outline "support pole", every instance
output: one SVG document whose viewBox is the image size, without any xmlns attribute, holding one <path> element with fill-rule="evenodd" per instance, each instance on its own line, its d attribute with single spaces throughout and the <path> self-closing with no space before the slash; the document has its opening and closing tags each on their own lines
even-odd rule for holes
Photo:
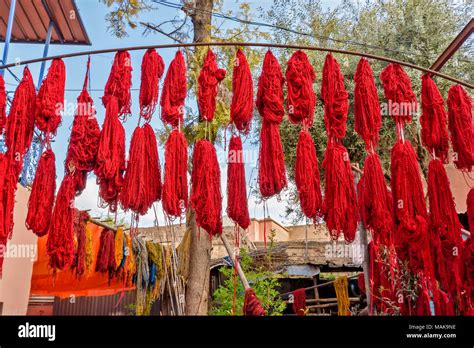
<svg viewBox="0 0 474 348">
<path fill-rule="evenodd" d="M 359 231 L 360 231 L 361 244 L 363 248 L 363 258 L 362 265 L 364 276 L 364 282 L 366 291 L 367 307 L 370 315 L 372 315 L 371 310 L 372 297 L 371 293 L 370 282 L 370 275 L 369 260 L 368 243 L 367 232 L 365 228 L 361 222 L 360 227 Z"/>
<path fill-rule="evenodd" d="M 246 290 L 250 288 L 250 286 L 242 269 L 239 262 L 235 265 L 233 265 L 237 268 L 237 272 L 242 283 L 245 289 Z M 220 237 L 223 242 L 226 249 L 231 260 L 235 263 L 235 255 L 230 244 L 224 234 L 223 232 Z"/>
<path fill-rule="evenodd" d="M 16 6 L 16 0 L 11 0 L 10 5 L 9 16 L 8 18 L 7 29 L 5 37 L 5 44 L 3 54 L 2 64 L 6 64 L 7 62 L 10 43 L 11 39 L 12 29 L 14 21 L 15 10 Z M 4 73 L 4 69 L 0 69 L 0 73 L 3 77 Z"/>
<path fill-rule="evenodd" d="M 49 24 L 43 52 L 43 58 L 47 57 L 48 56 L 49 48 L 51 40 L 53 27 L 53 21 L 50 21 Z M 46 61 L 42 61 L 38 80 L 37 89 L 39 89 L 44 76 Z"/>
</svg>

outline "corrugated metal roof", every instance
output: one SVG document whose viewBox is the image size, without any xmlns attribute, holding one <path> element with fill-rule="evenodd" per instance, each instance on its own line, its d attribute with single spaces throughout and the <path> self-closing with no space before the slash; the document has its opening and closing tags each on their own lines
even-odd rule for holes
<svg viewBox="0 0 474 348">
<path fill-rule="evenodd" d="M 46 39 L 50 19 L 54 22 L 51 40 L 51 44 L 63 44 L 92 45 L 85 29 L 77 7 L 74 0 L 17 0 L 16 8 L 11 40 L 12 42 L 31 43 L 44 43 Z M 5 38 L 11 0 L 0 0 L 0 40 L 5 42 Z"/>
</svg>

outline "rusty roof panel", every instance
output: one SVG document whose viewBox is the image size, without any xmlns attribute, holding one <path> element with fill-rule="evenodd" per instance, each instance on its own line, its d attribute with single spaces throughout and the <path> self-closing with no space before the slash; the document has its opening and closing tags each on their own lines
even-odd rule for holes
<svg viewBox="0 0 474 348">
<path fill-rule="evenodd" d="M 56 44 L 91 45 L 89 38 L 86 31 L 74 0 L 17 0 L 17 4 L 15 10 L 15 18 L 12 30 L 12 42 L 31 43 L 44 43 L 46 39 L 50 19 L 54 22 L 52 34 L 51 43 Z M 0 0 L 0 41 L 4 41 L 5 39 L 7 25 L 11 0 Z"/>
</svg>

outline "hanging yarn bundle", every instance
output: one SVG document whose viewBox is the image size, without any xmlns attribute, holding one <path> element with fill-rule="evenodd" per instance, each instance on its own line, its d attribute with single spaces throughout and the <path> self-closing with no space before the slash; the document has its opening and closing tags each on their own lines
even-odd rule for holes
<svg viewBox="0 0 474 348">
<path fill-rule="evenodd" d="M 188 159 L 187 144 L 186 139 L 183 133 L 176 129 L 170 133 L 165 146 L 165 158 L 164 179 L 162 193 L 162 202 L 164 211 L 171 216 L 181 216 L 183 212 L 187 209 L 188 199 L 188 182 L 187 177 Z"/>
<path fill-rule="evenodd" d="M 216 108 L 216 98 L 218 91 L 218 84 L 225 78 L 226 70 L 218 68 L 215 56 L 211 49 L 209 49 L 204 60 L 204 62 L 198 78 L 198 95 L 197 95 L 199 111 L 201 120 L 211 122 L 213 120 Z"/>
<path fill-rule="evenodd" d="M 227 179 L 227 213 L 230 218 L 244 230 L 250 225 L 250 220 L 248 207 L 246 185 L 244 160 L 243 155 L 242 142 L 239 136 L 233 135 L 229 143 Z"/>
<path fill-rule="evenodd" d="M 398 140 L 392 149 L 391 158 L 391 190 L 393 198 L 393 208 L 394 222 L 397 230 L 394 236 L 394 241 L 397 248 L 397 254 L 402 261 L 408 261 L 414 273 L 424 271 L 426 276 L 433 275 L 432 263 L 430 251 L 428 231 L 428 218 L 417 156 L 411 144 L 408 140 Z"/>
<path fill-rule="evenodd" d="M 99 186 L 99 195 L 109 206 L 111 211 L 115 212 L 117 208 L 117 203 L 118 197 L 123 185 L 123 173 L 125 169 L 125 132 L 123 126 L 119 120 L 118 115 L 118 102 L 116 98 L 112 96 L 107 105 L 106 113 L 103 127 L 101 132 L 97 157 L 95 172 Z"/>
<path fill-rule="evenodd" d="M 253 83 L 251 71 L 245 55 L 241 49 L 239 48 L 236 54 L 233 71 L 232 80 L 232 92 L 233 92 L 230 110 L 230 122 L 234 124 L 237 129 L 244 134 L 248 134 L 253 113 Z"/>
<path fill-rule="evenodd" d="M 18 164 L 21 170 L 23 160 L 23 156 L 29 149 L 33 137 L 35 109 L 36 92 L 32 77 L 29 69 L 26 66 L 23 73 L 23 77 L 16 90 L 14 96 L 10 109 L 6 124 L 5 141 L 9 153 L 20 159 Z"/>
<path fill-rule="evenodd" d="M 448 152 L 449 146 L 448 142 L 447 119 L 444 107 L 444 101 L 435 83 L 429 74 L 424 74 L 422 77 L 421 101 L 422 105 L 422 114 L 420 119 L 422 140 L 423 144 L 433 156 L 434 155 L 444 163 L 446 163 L 448 159 Z"/>
<path fill-rule="evenodd" d="M 421 282 L 421 286 L 418 290 L 418 295 L 415 306 L 416 315 L 419 316 L 431 316 L 430 299 L 429 289 L 427 283 L 426 278 L 425 280 Z"/>
<path fill-rule="evenodd" d="M 130 209 L 134 212 L 142 215 L 146 214 L 153 203 L 161 198 L 161 191 L 162 189 L 160 167 L 157 147 L 156 137 L 152 127 L 147 123 L 141 127 L 137 127 L 134 132 L 131 140 L 128 164 L 125 174 L 122 189 L 120 195 L 121 204 L 124 210 Z"/>
<path fill-rule="evenodd" d="M 72 127 L 65 163 L 66 172 L 73 173 L 75 184 L 76 195 L 80 194 L 85 189 L 87 173 L 93 170 L 96 164 L 97 153 L 99 148 L 100 130 L 96 116 L 96 111 L 94 107 L 93 100 L 87 90 L 88 75 L 90 64 L 90 58 L 87 64 L 87 71 L 82 90 L 77 100 L 77 108 Z"/>
<path fill-rule="evenodd" d="M 74 200 L 75 194 L 74 185 L 74 181 L 71 176 L 66 174 L 59 188 L 56 198 L 51 220 L 51 224 L 48 231 L 47 248 L 47 252 L 50 258 L 49 265 L 53 270 L 57 269 L 62 270 L 66 268 L 72 264 L 74 257 Z"/>
<path fill-rule="evenodd" d="M 298 191 L 301 209 L 304 214 L 309 218 L 315 220 L 320 213 L 322 206 L 322 198 L 320 184 L 320 176 L 316 154 L 315 145 L 311 135 L 308 130 L 302 129 L 299 135 L 296 152 L 295 173 L 295 183 Z"/>
<path fill-rule="evenodd" d="M 0 232 L 0 245 L 4 245 L 13 232 L 14 221 L 13 217 L 15 200 L 15 194 L 19 177 L 21 170 L 14 156 L 7 152 L 6 154 L 0 153 Z"/>
<path fill-rule="evenodd" d="M 75 232 L 77 245 L 73 263 L 71 267 L 75 269 L 76 276 L 80 278 L 86 273 L 87 243 L 87 234 L 86 227 L 89 220 L 90 216 L 87 211 L 82 211 L 76 210 L 74 218 L 74 230 Z"/>
<path fill-rule="evenodd" d="M 101 235 L 100 240 L 100 244 L 96 260 L 96 272 L 107 273 L 111 276 L 116 269 L 115 250 L 115 237 L 114 232 L 108 229 L 103 229 Z"/>
<path fill-rule="evenodd" d="M 222 199 L 220 187 L 220 171 L 215 148 L 210 141 L 203 139 L 196 142 L 193 155 L 193 167 L 191 179 L 191 199 L 190 197 L 191 206 L 195 212 L 195 217 L 197 226 L 201 227 L 207 231 L 211 236 L 222 234 L 222 218 L 221 214 L 222 208 Z"/>
<path fill-rule="evenodd" d="M 286 73 L 287 89 L 287 99 L 286 104 L 289 118 L 292 123 L 301 123 L 308 127 L 312 127 L 314 116 L 314 109 L 316 102 L 316 96 L 313 90 L 313 82 L 316 78 L 314 70 L 305 52 L 301 50 L 296 50 L 288 61 Z"/>
<path fill-rule="evenodd" d="M 471 188 L 467 196 L 466 204 L 467 206 L 467 211 L 469 230 L 470 232 L 474 232 L 474 188 Z"/>
<path fill-rule="evenodd" d="M 259 167 L 258 180 L 260 192 L 264 198 L 268 198 L 276 194 L 280 193 L 283 188 L 287 186 L 286 172 L 282 145 L 280 137 L 279 126 L 284 116 L 283 97 L 283 84 L 284 80 L 282 74 L 280 64 L 270 50 L 265 54 L 261 75 L 258 82 L 258 90 L 256 102 L 257 108 L 262 118 L 262 126 L 260 134 Z"/>
<path fill-rule="evenodd" d="M 153 48 L 149 48 L 145 53 L 142 60 L 141 69 L 141 81 L 139 97 L 140 109 L 140 114 L 146 121 L 150 121 L 158 100 L 159 88 L 159 82 L 164 72 L 164 63 L 162 57 Z"/>
<path fill-rule="evenodd" d="M 348 109 L 348 95 L 344 86 L 344 78 L 340 70 L 339 64 L 331 54 L 327 54 L 323 68 L 323 76 L 321 90 L 321 98 L 324 102 L 324 117 L 328 138 L 334 138 L 341 139 L 345 137 L 346 131 L 346 124 Z"/>
<path fill-rule="evenodd" d="M 360 215 L 365 227 L 371 231 L 374 239 L 379 243 L 386 245 L 392 245 L 393 222 L 392 215 L 392 198 L 388 191 L 383 172 L 380 159 L 376 152 L 371 152 L 366 158 L 364 164 L 364 172 L 357 186 L 358 190 L 357 194 L 358 198 Z"/>
<path fill-rule="evenodd" d="M 361 58 L 358 64 L 354 78 L 355 85 L 354 88 L 354 129 L 364 141 L 368 150 L 372 149 L 377 145 L 379 137 L 379 132 L 382 122 L 380 104 L 371 67 L 367 59 Z"/>
<path fill-rule="evenodd" d="M 116 233 L 115 231 L 114 248 L 114 256 L 116 269 L 117 269 L 121 266 L 124 259 L 124 245 L 125 241 L 123 228 L 122 227 L 118 227 Z"/>
<path fill-rule="evenodd" d="M 64 104 L 65 83 L 66 75 L 66 68 L 62 59 L 53 59 L 46 77 L 43 81 L 37 95 L 36 104 L 35 123 L 37 128 L 41 131 L 47 134 L 56 134 L 56 131 L 61 122 L 61 114 Z"/>
<path fill-rule="evenodd" d="M 412 121 L 412 115 L 417 109 L 417 102 L 415 93 L 413 92 L 410 78 L 399 64 L 391 63 L 381 72 L 380 77 L 383 85 L 385 98 L 388 104 L 388 110 L 390 115 L 394 118 L 396 123 L 406 123 Z"/>
<path fill-rule="evenodd" d="M 349 306 L 350 306 L 348 290 L 348 281 L 347 276 L 342 276 L 337 278 L 336 278 L 334 282 L 334 286 L 336 294 L 338 307 L 338 316 L 349 316 L 350 314 Z"/>
<path fill-rule="evenodd" d="M 176 54 L 167 71 L 164 82 L 160 101 L 161 109 L 161 117 L 164 122 L 174 127 L 176 127 L 181 124 L 182 126 L 184 119 L 184 103 L 187 91 L 186 70 L 186 64 L 182 53 L 179 50 Z"/>
<path fill-rule="evenodd" d="M 294 313 L 298 316 L 305 316 L 306 314 L 306 297 L 305 290 L 306 289 L 302 288 L 296 290 L 292 292 L 293 298 L 293 309 Z"/>
<path fill-rule="evenodd" d="M 244 301 L 243 312 L 244 316 L 265 316 L 267 315 L 265 310 L 262 306 L 253 289 L 252 288 L 248 288 L 245 292 L 245 297 Z"/>
<path fill-rule="evenodd" d="M 26 220 L 26 227 L 31 230 L 38 236 L 42 236 L 46 234 L 51 223 L 51 219 L 54 203 L 54 196 L 56 188 L 56 179 L 55 156 L 53 151 L 49 147 L 41 156 L 39 160 L 28 203 L 28 210 Z"/>
<path fill-rule="evenodd" d="M 474 168 L 474 124 L 472 116 L 472 101 L 470 95 L 459 85 L 454 85 L 449 89 L 447 102 L 448 106 L 448 123 L 454 154 L 454 163 L 457 169 L 469 172 Z"/>
<path fill-rule="evenodd" d="M 116 98 L 118 105 L 118 115 L 121 117 L 131 114 L 131 94 L 130 90 L 132 83 L 132 67 L 130 55 L 128 51 L 117 51 L 107 82 L 104 89 L 104 93 L 102 100 L 104 107 L 107 107 L 112 97 Z"/>
<path fill-rule="evenodd" d="M 430 161 L 428 171 L 428 193 L 430 212 L 430 226 L 431 232 L 430 239 L 433 243 L 434 249 L 432 253 L 435 261 L 436 276 L 445 291 L 453 295 L 462 288 L 462 262 L 460 252 L 462 250 L 461 225 L 459 221 L 448 178 L 442 162 L 438 159 L 434 159 Z"/>
<path fill-rule="evenodd" d="M 3 134 L 4 129 L 6 124 L 6 115 L 7 97 L 6 92 L 5 83 L 4 79 L 2 75 L 0 75 L 0 135 Z"/>
</svg>

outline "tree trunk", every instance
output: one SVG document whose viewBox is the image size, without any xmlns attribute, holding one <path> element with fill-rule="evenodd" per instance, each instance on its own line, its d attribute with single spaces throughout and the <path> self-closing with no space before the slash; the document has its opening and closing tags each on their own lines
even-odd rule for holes
<svg viewBox="0 0 474 348">
<path fill-rule="evenodd" d="M 189 270 L 186 288 L 186 315 L 208 315 L 209 284 L 211 251 L 211 240 L 207 232 L 203 230 L 199 232 L 195 220 L 195 214 L 191 211 L 188 215 L 188 227 L 191 231 L 191 240 L 189 254 Z M 209 41 L 211 32 L 211 12 L 213 9 L 213 0 L 196 0 L 187 2 L 184 9 L 192 20 L 194 32 L 193 42 L 204 42 Z"/>
</svg>

